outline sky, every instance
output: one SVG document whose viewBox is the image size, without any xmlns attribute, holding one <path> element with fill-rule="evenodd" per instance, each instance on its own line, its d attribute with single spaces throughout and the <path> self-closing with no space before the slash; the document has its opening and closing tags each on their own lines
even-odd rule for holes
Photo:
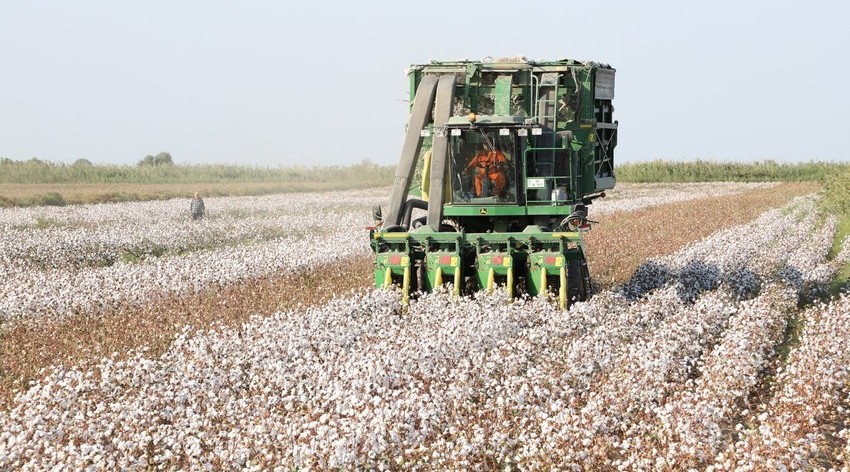
<svg viewBox="0 0 850 472">
<path fill-rule="evenodd" d="M 364 160 L 393 165 L 399 158 L 407 117 L 408 65 L 433 61 L 522 55 L 539 61 L 569 58 L 609 63 L 617 69 L 615 118 L 620 122 L 617 161 L 706 159 L 748 161 L 770 159 L 779 161 L 850 160 L 844 140 L 850 108 L 850 4 L 839 1 L 583 1 L 524 2 L 520 1 L 338 2 L 220 1 L 4 1 L 0 22 L 0 157 L 71 162 L 82 157 L 96 163 L 133 164 L 148 154 L 170 151 L 176 163 L 237 163 L 269 166 L 353 164 Z"/>
</svg>

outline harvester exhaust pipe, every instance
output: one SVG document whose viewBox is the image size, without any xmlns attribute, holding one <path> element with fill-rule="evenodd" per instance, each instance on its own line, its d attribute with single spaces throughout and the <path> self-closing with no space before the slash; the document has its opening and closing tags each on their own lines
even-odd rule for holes
<svg viewBox="0 0 850 472">
<path fill-rule="evenodd" d="M 411 225 L 412 213 L 413 209 L 419 209 L 424 210 L 428 209 L 428 202 L 420 199 L 410 199 L 405 202 L 404 207 L 402 213 L 402 222 L 401 226 L 407 230 L 411 229 Z"/>
<path fill-rule="evenodd" d="M 428 75 L 423 77 L 418 87 L 414 100 L 413 110 L 410 117 L 399 163 L 396 172 L 385 224 L 389 226 L 400 225 L 403 207 L 407 199 L 411 181 L 421 148 L 421 131 L 427 124 L 430 118 L 438 80 L 437 76 Z"/>
<path fill-rule="evenodd" d="M 439 230 L 441 224 L 444 195 L 444 179 L 446 172 L 448 141 L 448 133 L 445 126 L 451 116 L 456 80 L 455 75 L 444 75 L 439 77 L 434 117 L 435 130 L 432 145 L 430 177 L 430 189 L 427 222 L 434 229 Z"/>
</svg>

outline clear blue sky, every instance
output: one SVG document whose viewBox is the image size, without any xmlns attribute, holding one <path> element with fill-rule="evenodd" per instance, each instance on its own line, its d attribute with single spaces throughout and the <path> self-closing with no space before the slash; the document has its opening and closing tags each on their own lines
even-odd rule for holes
<svg viewBox="0 0 850 472">
<path fill-rule="evenodd" d="M 5 2 L 0 20 L 0 157 L 23 159 L 33 157 L 68 162 L 84 157 L 99 163 L 135 163 L 145 155 L 169 150 L 177 163 L 234 162 L 264 165 L 347 164 L 367 158 L 380 164 L 397 162 L 407 116 L 405 67 L 434 59 L 456 59 L 524 55 L 532 59 L 572 58 L 605 62 L 617 67 L 616 118 L 620 121 L 619 162 L 659 158 L 805 161 L 810 159 L 849 160 L 845 139 L 850 111 L 850 7 L 841 1 L 583 2 L 462 1 L 400 2 L 281 2 L 80 1 L 68 2 Z"/>
</svg>

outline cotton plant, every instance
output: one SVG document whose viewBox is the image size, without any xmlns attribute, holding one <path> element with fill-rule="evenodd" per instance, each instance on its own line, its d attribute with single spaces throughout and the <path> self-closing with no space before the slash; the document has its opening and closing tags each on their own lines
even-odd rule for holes
<svg viewBox="0 0 850 472">
<path fill-rule="evenodd" d="M 807 232 L 797 227 L 809 204 L 803 199 L 783 210 L 693 244 L 661 261 L 672 273 L 661 284 L 635 281 L 645 289 L 635 298 L 615 288 L 562 311 L 543 297 L 508 300 L 502 291 L 455 299 L 447 290 L 423 295 L 403 309 L 398 291 L 372 290 L 336 298 L 325 305 L 253 318 L 240 326 L 199 332 L 186 329 L 161 357 L 150 357 L 144 350 L 75 367 L 56 367 L 17 396 L 11 410 L 0 413 L 0 469 L 245 469 L 249 470 L 402 469 L 614 469 L 745 468 L 760 456 L 787 459 L 788 450 L 767 433 L 803 420 L 795 415 L 792 393 L 831 374 L 839 377 L 802 401 L 827 418 L 834 402 L 846 406 L 841 353 L 829 346 L 846 346 L 850 333 L 837 328 L 847 310 L 845 298 L 821 306 L 830 316 L 805 314 L 814 320 L 797 353 L 789 356 L 789 373 L 820 366 L 799 384 L 792 373 L 778 376 L 776 401 L 761 408 L 747 401 L 776 355 L 775 348 L 806 286 L 806 273 L 820 270 L 827 275 L 834 262 L 826 259 L 830 226 Z M 782 418 L 766 433 L 748 432 L 753 410 L 756 421 L 768 428 L 771 413 Z M 808 453 L 818 440 L 797 443 Z M 737 280 L 736 269 L 745 271 L 751 281 Z M 742 247 L 748 257 L 737 261 L 735 255 Z M 687 293 L 684 280 L 700 289 Z"/>
<path fill-rule="evenodd" d="M 844 295 L 829 303 L 819 302 L 801 313 L 800 319 L 803 324 L 800 344 L 792 349 L 784 366 L 777 372 L 775 392 L 769 400 L 753 408 L 735 427 L 737 439 L 716 457 L 715 470 L 756 470 L 761 464 L 773 469 L 801 470 L 824 467 L 824 456 L 828 456 L 836 426 L 847 418 L 847 396 L 850 391 L 850 352 L 847 348 L 847 342 L 850 338 L 850 297 Z"/>
<path fill-rule="evenodd" d="M 86 205 L 70 209 L 72 214 L 63 216 L 72 228 L 18 229 L 0 235 L 0 259 L 5 258 L 0 270 L 0 319 L 7 320 L 38 316 L 60 318 L 79 313 L 96 314 L 100 311 L 127 304 L 143 304 L 158 296 L 194 293 L 207 288 L 280 273 L 296 271 L 326 263 L 328 253 L 340 257 L 369 254 L 364 228 L 371 220 L 368 211 L 352 211 L 377 197 L 374 191 L 351 192 L 347 199 L 331 194 L 279 195 L 267 197 L 231 197 L 209 202 L 207 206 L 224 215 L 229 212 L 237 216 L 191 221 L 175 207 L 184 201 L 122 203 L 125 219 L 105 218 L 105 223 L 97 224 L 99 217 L 118 210 L 110 205 Z M 168 248 L 162 257 L 144 257 L 139 260 L 127 261 L 117 259 L 122 251 L 136 251 L 144 244 L 161 245 Z M 58 218 L 58 210 L 33 209 Z M 90 251 L 90 244 L 100 244 L 100 250 Z M 99 262 L 94 264 L 79 262 L 93 259 Z M 247 207 L 248 217 L 238 212 Z"/>
<path fill-rule="evenodd" d="M 71 269 L 112 265 L 128 258 L 141 259 L 237 244 L 258 243 L 279 237 L 297 234 L 329 236 L 350 226 L 361 229 L 368 216 L 367 207 L 386 197 L 376 190 L 346 192 L 342 194 L 289 194 L 254 197 L 207 198 L 208 218 L 196 221 L 188 217 L 188 203 L 184 198 L 164 201 L 46 207 L 0 210 L 0 241 L 0 267 L 14 260 L 33 269 Z"/>
</svg>

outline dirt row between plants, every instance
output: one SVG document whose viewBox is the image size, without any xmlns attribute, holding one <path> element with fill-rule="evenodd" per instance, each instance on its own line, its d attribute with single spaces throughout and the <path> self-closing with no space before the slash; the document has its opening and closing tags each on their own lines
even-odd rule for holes
<svg viewBox="0 0 850 472">
<path fill-rule="evenodd" d="M 819 190 L 819 185 L 812 183 L 784 183 L 772 188 L 754 190 L 746 193 L 686 201 L 632 211 L 609 214 L 594 218 L 591 207 L 590 219 L 599 221 L 585 238 L 588 263 L 594 282 L 604 289 L 625 282 L 642 262 L 650 258 L 671 254 L 688 243 L 702 238 L 722 229 L 752 221 L 768 209 L 780 207 L 795 197 L 810 194 Z"/>
<path fill-rule="evenodd" d="M 25 389 L 30 381 L 40 377 L 41 371 L 54 365 L 71 366 L 95 361 L 106 356 L 125 357 L 130 350 L 146 347 L 148 356 L 156 357 L 166 351 L 175 337 L 186 325 L 195 330 L 238 325 L 254 315 L 267 315 L 277 311 L 324 304 L 332 297 L 371 287 L 373 282 L 372 257 L 355 257 L 343 259 L 310 272 L 261 278 L 225 287 L 212 288 L 190 296 L 173 296 L 155 300 L 143 307 L 128 306 L 97 315 L 80 315 L 64 320 L 36 320 L 19 323 L 0 335 L 0 409 L 11 406 L 15 390 Z M 604 216 L 587 239 L 588 258 L 593 277 L 603 289 L 625 281 L 642 262 L 649 258 L 672 253 L 689 242 L 697 240 L 723 228 L 751 221 L 768 209 L 780 206 L 795 197 L 816 191 L 817 185 L 792 183 L 741 194 L 697 200 Z"/>
<path fill-rule="evenodd" d="M 255 279 L 239 284 L 222 287 L 213 287 L 193 295 L 163 297 L 142 307 L 126 306 L 97 315 L 79 315 L 60 321 L 42 319 L 18 323 L 0 336 L 0 408 L 9 408 L 15 389 L 24 389 L 32 379 L 40 377 L 40 371 L 54 365 L 70 366 L 114 355 L 121 357 L 136 348 L 147 347 L 149 355 L 155 357 L 164 353 L 185 326 L 201 329 L 238 325 L 254 315 L 266 315 L 277 311 L 324 304 L 334 296 L 370 286 L 374 278 L 372 258 L 359 256 L 340 260 L 314 271 Z"/>
</svg>

